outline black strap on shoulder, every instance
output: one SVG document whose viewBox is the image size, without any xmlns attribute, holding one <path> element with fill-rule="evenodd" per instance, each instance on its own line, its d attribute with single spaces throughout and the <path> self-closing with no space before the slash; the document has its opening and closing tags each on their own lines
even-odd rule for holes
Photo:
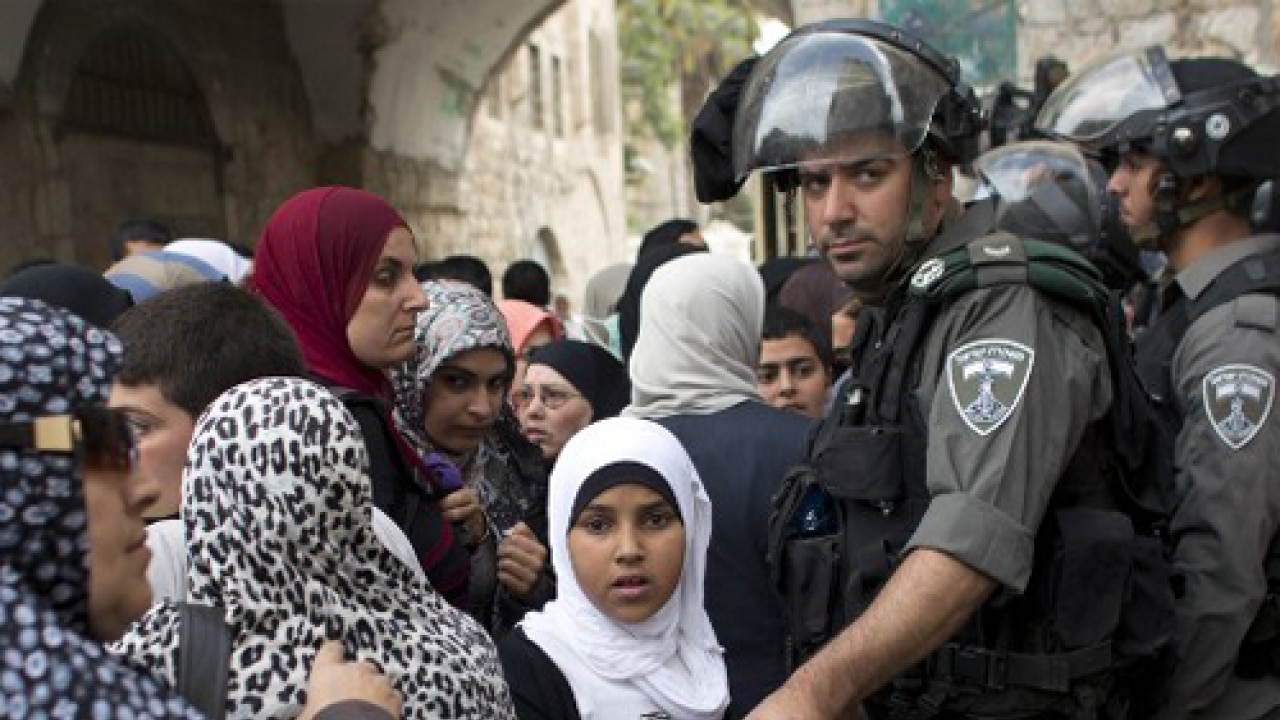
<svg viewBox="0 0 1280 720">
<path fill-rule="evenodd" d="M 1268 254 L 1246 258 L 1224 270 L 1193 301 L 1181 292 L 1176 293 L 1176 299 L 1169 303 L 1136 339 L 1138 371 L 1146 387 L 1157 399 L 1167 402 L 1172 394 L 1170 368 L 1173 356 L 1191 325 L 1211 310 L 1249 294 L 1269 294 L 1280 298 L 1280 255 Z M 1171 432 L 1176 432 L 1179 420 L 1173 417 L 1167 417 Z"/>
<path fill-rule="evenodd" d="M 209 720 L 222 720 L 225 716 L 225 705 L 228 682 L 231 642 L 230 630 L 225 623 L 223 608 L 184 602 L 179 604 L 179 654 L 177 670 L 177 691 Z"/>
<path fill-rule="evenodd" d="M 1221 273 L 1190 305 L 1188 316 L 1188 326 L 1213 308 L 1249 294 L 1268 294 L 1280 296 L 1280 255 L 1267 254 L 1246 258 L 1236 263 Z"/>
</svg>

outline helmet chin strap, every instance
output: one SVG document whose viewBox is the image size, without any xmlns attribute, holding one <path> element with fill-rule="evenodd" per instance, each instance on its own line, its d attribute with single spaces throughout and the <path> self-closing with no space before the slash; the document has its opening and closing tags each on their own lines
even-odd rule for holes
<svg viewBox="0 0 1280 720">
<path fill-rule="evenodd" d="M 911 156 L 910 186 L 905 210 L 907 217 L 907 228 L 901 242 L 897 243 L 893 260 L 887 265 L 877 284 L 881 296 L 887 296 L 920 256 L 930 238 L 924 237 L 924 208 L 933 183 L 939 179 L 941 173 L 935 152 L 931 148 L 925 147 Z"/>
<path fill-rule="evenodd" d="M 932 185 L 941 175 L 935 152 L 926 146 L 912 156 L 912 170 L 907 210 L 908 224 L 904 246 L 908 244 L 922 244 L 927 240 L 924 236 L 924 205 Z"/>
<path fill-rule="evenodd" d="M 1179 203 L 1178 199 L 1184 181 L 1169 171 L 1160 176 L 1153 193 L 1154 211 L 1153 221 L 1133 231 L 1133 238 L 1140 247 L 1165 247 L 1176 232 L 1193 224 L 1216 211 L 1228 208 L 1229 204 L 1235 203 L 1252 193 L 1252 189 L 1246 188 L 1230 194 L 1221 193 L 1201 200 Z"/>
<path fill-rule="evenodd" d="M 924 147 L 917 153 L 912 156 L 912 168 L 907 205 L 905 209 L 907 214 L 907 227 L 903 242 L 899 243 L 894 261 L 887 266 L 883 280 L 886 284 L 906 272 L 918 258 L 930 238 L 925 237 L 924 223 L 925 205 L 933 185 L 941 176 L 935 151 L 928 147 Z"/>
</svg>

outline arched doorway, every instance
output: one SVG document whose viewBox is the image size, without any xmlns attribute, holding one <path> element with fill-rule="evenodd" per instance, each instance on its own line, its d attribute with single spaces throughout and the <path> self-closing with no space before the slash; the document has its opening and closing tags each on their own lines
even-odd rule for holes
<svg viewBox="0 0 1280 720">
<path fill-rule="evenodd" d="M 530 258 L 546 269 L 551 278 L 553 291 L 558 288 L 563 288 L 567 279 L 564 264 L 555 234 L 549 227 L 542 227 L 537 232 L 532 244 Z"/>
<path fill-rule="evenodd" d="M 70 196 L 71 228 L 76 241 L 76 261 L 101 268 L 109 263 L 106 237 L 123 217 L 148 216 L 164 222 L 178 236 L 223 237 L 226 229 L 219 148 L 205 98 L 180 55 L 166 43 L 142 30 L 125 27 L 105 32 L 87 48 L 75 67 L 58 125 L 59 148 Z"/>
</svg>

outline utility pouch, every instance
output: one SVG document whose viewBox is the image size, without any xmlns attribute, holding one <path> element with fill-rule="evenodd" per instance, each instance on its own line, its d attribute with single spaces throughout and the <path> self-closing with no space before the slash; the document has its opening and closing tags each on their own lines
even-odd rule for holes
<svg viewBox="0 0 1280 720">
<path fill-rule="evenodd" d="M 1058 541 L 1051 626 L 1063 650 L 1073 650 L 1109 642 L 1120 623 L 1134 550 L 1134 531 L 1132 521 L 1122 512 L 1084 507 L 1065 507 L 1054 512 Z"/>
<path fill-rule="evenodd" d="M 774 511 L 770 519 L 768 556 L 772 579 L 782 601 L 787 631 L 787 661 L 790 666 L 798 665 L 800 660 L 816 652 L 833 634 L 833 626 L 837 621 L 837 607 L 841 565 L 839 532 L 810 537 L 797 537 L 791 530 L 792 520 L 801 510 L 803 500 L 812 486 L 821 485 L 812 467 L 802 463 L 790 471 L 772 504 Z"/>
<path fill-rule="evenodd" d="M 819 452 L 813 463 L 817 476 L 826 492 L 839 501 L 851 501 L 872 507 L 885 514 L 890 514 L 905 497 L 904 475 L 901 463 L 902 429 L 897 427 L 863 426 L 843 426 L 833 429 L 831 442 Z"/>
<path fill-rule="evenodd" d="M 1280 675 L 1280 599 L 1273 593 L 1267 593 L 1241 645 L 1236 666 L 1236 675 L 1245 679 L 1258 679 L 1268 675 Z"/>
</svg>

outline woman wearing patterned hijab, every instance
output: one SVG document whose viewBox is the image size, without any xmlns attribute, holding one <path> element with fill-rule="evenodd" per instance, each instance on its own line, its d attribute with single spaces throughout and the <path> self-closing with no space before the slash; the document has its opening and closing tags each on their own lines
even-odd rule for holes
<svg viewBox="0 0 1280 720">
<path fill-rule="evenodd" d="M 357 421 L 339 400 L 318 384 L 299 378 L 266 378 L 235 386 L 216 401 L 199 420 L 188 456 L 182 512 L 189 541 L 189 599 L 224 608 L 233 635 L 226 714 L 230 718 L 294 718 L 302 710 L 308 665 L 325 639 L 340 638 L 348 655 L 380 667 L 404 697 L 404 718 L 510 719 L 514 716 L 492 642 L 474 621 L 449 605 L 432 588 L 377 540 L 372 528 L 372 498 L 368 458 Z M 175 604 L 157 604 L 118 646 L 118 651 L 172 683 L 176 675 L 179 613 Z"/>
<path fill-rule="evenodd" d="M 139 501 L 126 485 L 129 451 L 126 427 L 105 408 L 111 376 L 121 360 L 121 348 L 115 337 L 66 312 L 32 299 L 0 298 L 0 647 L 0 716 L 97 718 L 152 717 L 199 718 L 197 712 L 155 680 L 110 658 L 100 642 L 115 640 L 151 601 L 145 578 L 148 555 Z M 71 417 L 80 415 L 81 440 L 73 444 Z M 44 429 L 61 424 L 63 434 L 51 439 Z"/>
<path fill-rule="evenodd" d="M 396 395 L 396 421 L 401 433 L 426 461 L 456 476 L 457 496 L 469 497 L 483 512 L 470 512 L 458 502 L 453 520 L 470 526 L 477 517 L 480 525 L 464 529 L 461 534 L 472 541 L 471 611 L 497 638 L 531 607 L 540 607 L 552 591 L 545 550 L 546 477 L 537 449 L 524 439 L 506 398 L 514 367 L 514 353 L 505 323 L 493 301 L 470 285 L 447 281 L 423 283 L 430 307 L 418 316 L 415 357 L 393 373 Z"/>
</svg>

